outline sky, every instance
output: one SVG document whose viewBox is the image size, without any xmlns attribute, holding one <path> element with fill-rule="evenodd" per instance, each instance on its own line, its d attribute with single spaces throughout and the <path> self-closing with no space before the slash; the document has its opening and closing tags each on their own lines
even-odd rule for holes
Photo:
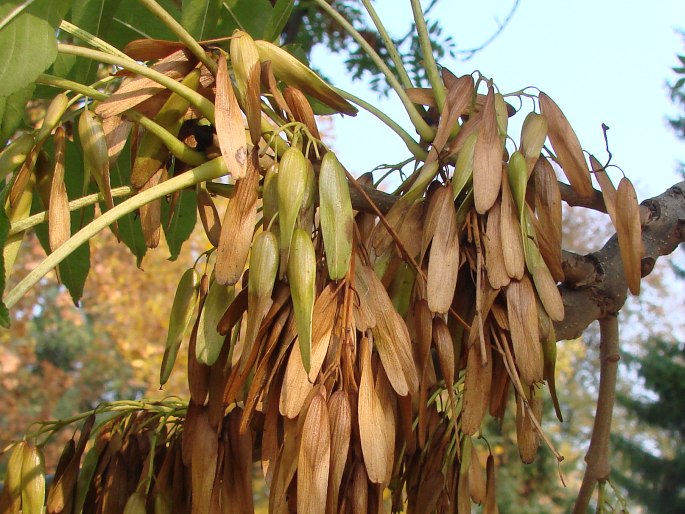
<svg viewBox="0 0 685 514">
<path fill-rule="evenodd" d="M 678 140 L 668 126 L 665 118 L 678 112 L 671 102 L 666 84 L 675 80 L 672 68 L 678 64 L 676 53 L 685 53 L 685 46 L 677 30 L 685 30 L 685 2 L 672 0 L 634 1 L 601 0 L 565 2 L 544 0 L 522 0 L 507 27 L 490 45 L 466 62 L 449 58 L 441 63 L 457 75 L 469 74 L 476 69 L 493 80 L 501 92 L 506 93 L 535 85 L 556 101 L 574 127 L 583 147 L 605 162 L 607 157 L 601 124 L 609 125 L 608 137 L 613 161 L 634 182 L 640 200 L 656 195 L 681 179 L 676 172 L 678 162 L 685 162 L 685 142 Z M 408 152 L 394 134 L 371 115 L 360 113 L 356 118 L 335 118 L 333 146 L 343 164 L 356 173 L 363 173 L 382 163 L 396 163 L 408 156 Z M 477 2 L 439 1 L 429 19 L 439 19 L 446 33 L 452 36 L 460 48 L 477 47 L 494 32 L 513 6 L 515 0 L 494 0 Z M 322 52 L 313 56 L 313 63 L 324 70 L 334 84 L 373 103 L 414 132 L 396 98 L 380 98 L 362 82 L 351 82 L 338 58 Z M 400 35 L 408 29 L 411 17 L 409 0 L 376 0 L 375 5 L 391 33 Z M 617 184 L 621 171 L 615 170 L 611 173 Z M 517 119 L 524 120 L 526 110 Z"/>
</svg>

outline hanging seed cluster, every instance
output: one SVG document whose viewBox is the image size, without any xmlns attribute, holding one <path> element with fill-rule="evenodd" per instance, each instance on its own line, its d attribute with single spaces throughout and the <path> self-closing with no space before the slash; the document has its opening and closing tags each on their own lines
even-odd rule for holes
<svg viewBox="0 0 685 514">
<path fill-rule="evenodd" d="M 184 338 L 188 338 L 189 405 L 181 415 L 150 411 L 118 417 L 98 429 L 92 448 L 84 454 L 90 426 L 68 444 L 47 497 L 47 512 L 252 512 L 253 462 L 257 461 L 270 492 L 269 512 L 379 512 L 388 488 L 394 509 L 410 512 L 470 512 L 474 502 L 488 514 L 496 513 L 495 459 L 476 438 L 489 416 L 502 419 L 514 396 L 517 446 L 523 462 L 533 462 L 544 434 L 540 429 L 543 397 L 549 394 L 561 420 L 554 379 L 556 340 L 553 323 L 564 318 L 564 306 L 556 284 L 561 281 L 561 197 L 553 162 L 560 167 L 578 196 L 592 194 L 591 176 L 576 135 L 559 107 L 544 92 L 537 96 L 538 111 L 527 114 L 520 136 L 507 131 L 511 108 L 491 82 L 480 91 L 472 77 L 442 73 L 447 98 L 439 110 L 430 89 L 413 89 L 406 92 L 437 119 L 434 138 L 389 210 L 376 208 L 372 187 L 352 178 L 320 138 L 310 99 L 350 116 L 357 110 L 302 63 L 275 45 L 235 33 L 228 53 L 213 48 L 218 70 L 214 75 L 176 44 L 145 40 L 130 44 L 126 53 L 139 60 L 158 60 L 152 67 L 214 102 L 214 118 L 208 119 L 185 99 L 142 76 L 127 77 L 115 93 L 79 115 L 78 131 L 88 169 L 111 209 L 110 169 L 127 138 L 136 143 L 130 183 L 139 192 L 167 180 L 172 162 L 175 174 L 187 172 L 215 151 L 230 178 L 228 208 L 221 214 L 212 197 L 216 184 L 197 185 L 197 210 L 214 252 L 181 277 L 172 307 L 159 382 L 167 382 Z M 593 157 L 592 166 L 617 233 L 630 291 L 639 291 L 640 226 L 634 189 L 624 177 L 616 190 L 602 166 Z M 35 512 L 45 486 L 31 474 L 40 464 L 35 448 L 23 442 L 13 452 L 4 494 L 12 512 Z M 18 139 L 0 157 L 18 169 L 5 203 L 11 220 L 27 215 L 40 145 Z M 63 129 L 54 132 L 55 166 L 51 175 L 48 223 L 53 250 L 69 238 L 68 205 L 64 190 Z M 160 242 L 160 199 L 139 211 L 147 246 Z M 213 149 L 199 146 L 188 125 L 214 126 Z M 49 118 L 55 127 L 66 107 L 61 97 Z"/>
</svg>

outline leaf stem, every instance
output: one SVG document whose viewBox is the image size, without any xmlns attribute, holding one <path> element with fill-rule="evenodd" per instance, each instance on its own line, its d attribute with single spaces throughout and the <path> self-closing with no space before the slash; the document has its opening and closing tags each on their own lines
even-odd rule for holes
<svg viewBox="0 0 685 514">
<path fill-rule="evenodd" d="M 112 45 L 92 34 L 65 20 L 62 20 L 59 27 L 63 31 L 69 33 L 93 47 L 109 54 L 117 56 L 130 61 L 134 62 L 136 61 Z"/>
<path fill-rule="evenodd" d="M 136 195 L 105 212 L 74 235 L 48 256 L 7 294 L 5 304 L 10 309 L 19 299 L 45 275 L 61 262 L 77 248 L 105 228 L 127 214 L 154 200 L 203 181 L 215 179 L 228 173 L 222 157 L 217 157 L 193 169 L 172 178 Z"/>
<path fill-rule="evenodd" d="M 403 141 L 411 153 L 419 160 L 425 160 L 427 156 L 427 151 L 423 148 L 395 121 L 375 106 L 343 90 L 336 88 L 336 92 L 345 98 L 361 107 L 376 117 L 396 133 Z"/>
<path fill-rule="evenodd" d="M 88 58 L 105 63 L 115 65 L 148 78 L 156 82 L 189 101 L 194 106 L 212 123 L 214 123 L 214 107 L 213 103 L 199 93 L 179 82 L 159 72 L 148 67 L 104 52 L 77 46 L 65 44 L 58 44 L 58 51 L 63 54 L 72 55 Z"/>
<path fill-rule="evenodd" d="M 337 11 L 324 0 L 314 0 L 317 5 L 343 27 L 346 32 L 359 44 L 383 74 L 390 85 L 395 91 L 405 108 L 413 125 L 423 139 L 430 141 L 434 138 L 435 132 L 423 118 L 418 110 L 406 93 L 404 89 L 398 80 L 379 55 L 354 27 Z"/>
<path fill-rule="evenodd" d="M 421 49 L 423 54 L 425 69 L 436 100 L 438 111 L 442 112 L 446 94 L 444 85 L 434 58 L 433 51 L 426 23 L 419 0 L 411 0 L 413 14 L 418 34 Z"/>
<path fill-rule="evenodd" d="M 213 75 L 216 75 L 217 67 L 217 63 L 210 58 L 202 47 L 184 27 L 159 4 L 154 0 L 139 0 L 139 2 L 164 23 L 169 28 L 207 68 Z"/>
</svg>

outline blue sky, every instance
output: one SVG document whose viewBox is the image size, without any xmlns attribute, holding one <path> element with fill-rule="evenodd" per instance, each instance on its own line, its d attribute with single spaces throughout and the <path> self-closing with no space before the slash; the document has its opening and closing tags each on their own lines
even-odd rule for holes
<svg viewBox="0 0 685 514">
<path fill-rule="evenodd" d="M 635 184 L 640 199 L 657 194 L 680 179 L 675 170 L 678 161 L 685 161 L 685 143 L 676 139 L 666 123 L 666 116 L 676 114 L 676 109 L 669 99 L 666 82 L 674 78 L 671 68 L 677 65 L 676 53 L 685 51 L 677 29 L 685 29 L 685 2 L 658 0 L 652 2 L 585 0 L 566 2 L 542 0 L 521 0 L 512 21 L 495 41 L 469 61 L 448 60 L 441 63 L 458 75 L 470 73 L 475 69 L 492 78 L 502 93 L 518 90 L 526 86 L 536 86 L 552 97 L 566 114 L 577 133 L 584 148 L 604 162 L 606 155 L 601 125 L 606 122 L 613 160 Z M 354 118 L 336 119 L 333 145 L 343 163 L 356 173 L 367 171 L 384 162 L 398 162 L 408 155 L 401 142 L 371 115 L 361 114 Z M 478 2 L 458 2 L 454 0 L 441 0 L 431 16 L 440 20 L 445 31 L 463 48 L 478 46 L 497 28 L 497 19 L 503 19 L 513 5 L 513 0 L 497 0 Z M 394 98 L 380 99 L 361 82 L 352 83 L 332 56 L 321 53 L 314 56 L 314 64 L 324 69 L 335 85 L 352 92 L 377 105 L 398 120 L 406 120 L 401 105 Z M 407 30 L 412 11 L 408 0 L 378 0 L 375 4 L 391 32 L 400 34 Z M 617 182 L 621 172 L 615 170 L 612 174 Z M 410 130 L 409 122 L 402 123 Z"/>
</svg>

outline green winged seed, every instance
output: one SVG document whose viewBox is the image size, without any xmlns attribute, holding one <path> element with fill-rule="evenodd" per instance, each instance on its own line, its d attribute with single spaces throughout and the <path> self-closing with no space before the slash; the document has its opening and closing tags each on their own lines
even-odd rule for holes
<svg viewBox="0 0 685 514">
<path fill-rule="evenodd" d="M 279 258 L 279 254 L 278 239 L 274 233 L 269 231 L 264 231 L 257 235 L 253 242 L 249 263 L 248 294 L 259 298 L 271 296 L 272 291 L 278 270 Z"/>
<path fill-rule="evenodd" d="M 514 199 L 518 208 L 519 218 L 520 222 L 523 222 L 523 214 L 525 207 L 526 190 L 528 178 L 527 164 L 523 155 L 520 151 L 516 151 L 511 155 L 508 166 L 508 174 L 509 182 Z"/>
<path fill-rule="evenodd" d="M 474 132 L 466 138 L 462 147 L 458 153 L 454 172 L 452 180 L 452 184 L 455 200 L 459 195 L 473 180 L 473 168 L 475 149 L 478 133 Z"/>
<path fill-rule="evenodd" d="M 15 171 L 25 161 L 28 154 L 34 145 L 34 138 L 32 134 L 25 133 L 18 137 L 8 145 L 5 148 L 0 154 L 0 180 L 4 180 L 4 178 Z"/>
<path fill-rule="evenodd" d="M 299 227 L 294 230 L 287 272 L 287 276 L 290 286 L 301 355 L 305 370 L 309 373 L 311 365 L 310 361 L 312 341 L 312 320 L 315 297 L 316 265 L 316 258 L 313 244 L 308 233 Z"/>
<path fill-rule="evenodd" d="M 60 93 L 55 96 L 48 106 L 41 126 L 36 135 L 36 141 L 41 141 L 47 137 L 57 125 L 68 107 L 69 99 L 65 93 Z"/>
<path fill-rule="evenodd" d="M 539 156 L 547 136 L 548 127 L 546 119 L 541 115 L 531 111 L 526 117 L 522 125 L 521 134 L 520 149 L 526 160 L 528 167 L 529 175 L 532 171 L 533 167 Z"/>
<path fill-rule="evenodd" d="M 46 492 L 44 461 L 41 451 L 34 445 L 28 444 L 23 453 L 21 479 L 22 514 L 42 514 L 45 501 L 45 490 Z"/>
<path fill-rule="evenodd" d="M 280 235 L 280 242 L 282 254 L 282 261 L 286 261 L 288 255 L 295 226 L 304 199 L 307 182 L 307 174 L 312 172 L 302 152 L 297 147 L 290 147 L 284 154 L 279 165 L 277 186 Z"/>
<path fill-rule="evenodd" d="M 164 385 L 167 381 L 173 368 L 182 339 L 183 335 L 187 328 L 191 320 L 198 292 L 200 280 L 200 276 L 194 268 L 190 268 L 182 275 L 177 288 L 171 310 L 165 350 L 160 371 L 160 385 Z"/>
<path fill-rule="evenodd" d="M 101 191 L 104 193 L 105 189 L 104 182 L 104 174 L 107 173 L 109 165 L 108 148 L 104 131 L 101 120 L 91 110 L 84 110 L 79 119 L 78 128 L 79 136 L 83 150 L 87 170 L 86 175 L 86 183 L 89 178 L 89 174 L 93 175 Z"/>
<path fill-rule="evenodd" d="M 22 441 L 15 445 L 9 459 L 6 470 L 5 486 L 8 488 L 10 495 L 14 503 L 19 504 L 21 496 L 21 473 L 24 453 L 28 448 L 28 443 Z"/>
<path fill-rule="evenodd" d="M 200 314 L 196 344 L 196 358 L 200 364 L 211 365 L 217 360 L 225 340 L 225 336 L 219 334 L 217 328 L 220 320 L 233 299 L 234 295 L 234 287 L 219 284 L 214 280 L 212 280 L 204 304 L 202 312 Z"/>
<path fill-rule="evenodd" d="M 263 194 L 262 203 L 263 207 L 262 211 L 263 221 L 263 226 L 264 230 L 272 229 L 278 231 L 277 227 L 272 226 L 272 222 L 278 224 L 276 217 L 278 213 L 278 192 L 277 188 L 278 180 L 277 166 L 271 166 L 267 171 L 263 183 Z"/>
<path fill-rule="evenodd" d="M 342 279 L 348 271 L 352 248 L 353 226 L 354 221 L 349 189 L 344 170 L 342 166 L 333 152 L 328 152 L 323 158 L 320 169 L 319 180 L 320 220 L 329 275 L 331 279 L 336 280 Z"/>
</svg>

